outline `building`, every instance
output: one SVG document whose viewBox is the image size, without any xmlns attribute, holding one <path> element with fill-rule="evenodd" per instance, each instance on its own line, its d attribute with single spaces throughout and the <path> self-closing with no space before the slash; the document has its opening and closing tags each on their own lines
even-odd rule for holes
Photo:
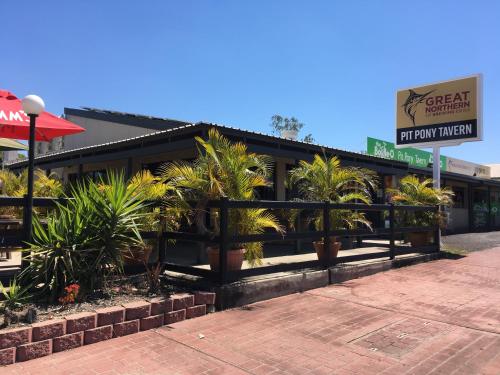
<svg viewBox="0 0 500 375">
<path fill-rule="evenodd" d="M 316 153 L 338 156 L 344 164 L 372 169 L 378 173 L 382 182 L 380 189 L 374 193 L 374 198 L 377 203 L 384 203 L 386 199 L 385 189 L 397 186 L 398 179 L 408 174 L 431 176 L 433 171 L 427 167 L 423 168 L 412 166 L 405 162 L 393 160 L 342 150 L 320 145 L 301 142 L 216 124 L 200 122 L 195 124 L 181 121 L 87 108 L 79 109 L 65 108 L 65 117 L 88 130 L 84 134 L 69 137 L 59 142 L 60 149 L 39 153 L 35 160 L 36 167 L 57 173 L 66 183 L 87 176 L 94 178 L 105 173 L 106 169 L 122 169 L 129 177 L 141 169 L 157 170 L 158 166 L 167 161 L 182 159 L 189 160 L 195 158 L 197 153 L 194 136 L 205 136 L 210 128 L 214 127 L 231 140 L 244 142 L 251 151 L 272 156 L 275 162 L 274 183 L 272 188 L 264 189 L 260 192 L 261 199 L 285 200 L 291 198 L 291 192 L 285 188 L 285 178 L 288 170 L 296 165 L 299 160 L 311 160 Z M 455 193 L 455 205 L 450 211 L 449 231 L 456 233 L 493 230 L 500 229 L 500 181 L 455 173 L 446 171 L 442 173 L 442 184 L 452 189 Z M 9 168 L 18 171 L 26 167 L 26 160 L 9 164 Z"/>
</svg>

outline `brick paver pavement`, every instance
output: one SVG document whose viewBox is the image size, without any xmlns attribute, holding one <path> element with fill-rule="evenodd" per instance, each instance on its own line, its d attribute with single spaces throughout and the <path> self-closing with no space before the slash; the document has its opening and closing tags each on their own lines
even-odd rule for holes
<svg viewBox="0 0 500 375">
<path fill-rule="evenodd" d="M 318 374 L 449 374 L 460 375 L 483 374 L 500 375 L 500 247 L 476 253 L 459 260 L 442 260 L 389 271 L 327 287 L 253 304 L 247 307 L 223 312 L 120 338 L 0 369 L 1 375 L 20 374 L 66 374 Z"/>
</svg>

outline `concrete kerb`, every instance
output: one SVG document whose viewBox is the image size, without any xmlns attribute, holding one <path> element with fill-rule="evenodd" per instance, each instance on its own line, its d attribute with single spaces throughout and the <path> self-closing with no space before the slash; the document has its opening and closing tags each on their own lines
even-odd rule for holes
<svg viewBox="0 0 500 375">
<path fill-rule="evenodd" d="M 290 294 L 303 292 L 309 290 L 366 276 L 396 268 L 407 266 L 418 263 L 441 259 L 442 253 L 432 253 L 430 254 L 413 254 L 391 260 L 380 260 L 367 263 L 345 264 L 339 264 L 328 269 L 322 270 L 312 269 L 297 271 L 284 272 L 258 277 L 253 277 L 243 280 L 223 285 L 215 285 L 204 279 L 185 275 L 175 274 L 167 276 L 169 282 L 188 288 L 195 288 L 199 290 L 207 290 L 216 293 L 216 309 L 221 310 L 237 307 Z"/>
</svg>

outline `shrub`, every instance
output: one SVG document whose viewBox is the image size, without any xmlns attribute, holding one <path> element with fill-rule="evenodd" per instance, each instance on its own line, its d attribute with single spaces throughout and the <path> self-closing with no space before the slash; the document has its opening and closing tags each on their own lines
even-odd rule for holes
<svg viewBox="0 0 500 375">
<path fill-rule="evenodd" d="M 22 280 L 32 282 L 36 296 L 47 298 L 51 302 L 56 302 L 58 297 L 62 296 L 67 285 L 77 283 L 81 286 L 83 293 L 100 288 L 107 274 L 123 272 L 123 259 L 122 252 L 129 247 L 141 243 L 138 224 L 144 204 L 140 195 L 134 195 L 134 190 L 128 189 L 122 174 L 110 173 L 107 178 L 100 181 L 110 187 L 103 190 L 95 182 L 78 183 L 71 188 L 71 195 L 65 204 L 58 204 L 54 212 L 47 219 L 46 225 L 42 225 L 38 217 L 34 218 L 33 242 L 27 252 L 26 258 L 31 262 L 20 274 Z"/>
</svg>

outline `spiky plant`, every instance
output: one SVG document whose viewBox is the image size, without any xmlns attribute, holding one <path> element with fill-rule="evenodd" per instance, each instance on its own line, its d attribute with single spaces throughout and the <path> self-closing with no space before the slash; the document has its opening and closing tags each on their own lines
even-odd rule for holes
<svg viewBox="0 0 500 375">
<path fill-rule="evenodd" d="M 429 178 L 421 179 L 414 175 L 408 175 L 401 179 L 397 189 L 389 189 L 386 191 L 390 194 L 392 202 L 397 205 L 428 206 L 437 206 L 450 207 L 453 203 L 453 198 L 454 194 L 449 188 L 433 188 L 433 180 Z M 415 212 L 405 213 L 403 217 L 398 219 L 403 221 L 403 225 L 410 226 L 429 226 L 437 223 L 442 224 L 444 216 L 440 213 L 436 213 L 425 211 L 419 211 Z"/>
<path fill-rule="evenodd" d="M 272 159 L 266 156 L 248 152 L 246 145 L 240 142 L 233 143 L 223 136 L 215 129 L 210 129 L 206 140 L 200 137 L 196 137 L 199 155 L 193 163 L 181 162 L 167 163 L 160 168 L 161 177 L 168 186 L 171 192 L 169 199 L 182 202 L 193 200 L 199 202 L 194 210 L 195 222 L 200 233 L 206 233 L 205 218 L 207 201 L 224 197 L 237 200 L 251 200 L 256 198 L 256 188 L 270 186 L 268 178 L 272 171 Z M 283 230 L 275 216 L 267 210 L 261 209 L 230 209 L 229 214 L 229 221 L 228 230 L 230 235 L 241 234 L 259 234 L 270 228 L 279 232 Z M 248 243 L 246 244 L 233 244 L 234 248 L 241 247 L 246 248 L 245 259 L 252 265 L 261 263 L 263 243 Z M 218 215 L 218 211 L 212 210 L 211 214 L 216 220 Z M 214 220 L 216 232 L 218 221 Z"/>
<path fill-rule="evenodd" d="M 371 194 L 370 189 L 375 189 L 378 183 L 378 179 L 373 171 L 354 167 L 342 167 L 339 159 L 334 156 L 329 158 L 315 154 L 313 162 L 300 161 L 298 166 L 290 171 L 288 177 L 288 184 L 297 186 L 299 192 L 303 198 L 313 201 L 327 201 L 333 203 L 359 203 L 371 204 Z M 332 230 L 345 229 L 353 229 L 359 224 L 372 228 L 364 213 L 347 210 L 330 210 L 330 222 Z M 314 218 L 314 223 L 317 230 L 323 230 L 323 214 L 319 211 Z"/>
<path fill-rule="evenodd" d="M 0 281 L 0 290 L 3 296 L 4 300 L 2 303 L 2 308 L 4 309 L 15 310 L 20 308 L 24 305 L 29 302 L 32 297 L 29 291 L 29 286 L 23 286 L 19 284 L 15 278 L 9 281 L 9 285 L 7 289 Z"/>
<path fill-rule="evenodd" d="M 131 246 L 141 243 L 138 223 L 144 204 L 141 197 L 128 189 L 122 174 L 111 173 L 103 182 L 110 187 L 102 191 L 95 182 L 78 183 L 72 187 L 70 198 L 64 205 L 58 204 L 54 212 L 48 216 L 44 226 L 36 215 L 34 219 L 33 242 L 26 252 L 29 265 L 20 273 L 21 281 L 33 284 L 35 294 L 54 302 L 60 297 L 68 284 L 77 283 L 82 286 L 84 293 L 101 287 L 106 275 L 115 272 L 123 272 L 123 251 Z"/>
</svg>

